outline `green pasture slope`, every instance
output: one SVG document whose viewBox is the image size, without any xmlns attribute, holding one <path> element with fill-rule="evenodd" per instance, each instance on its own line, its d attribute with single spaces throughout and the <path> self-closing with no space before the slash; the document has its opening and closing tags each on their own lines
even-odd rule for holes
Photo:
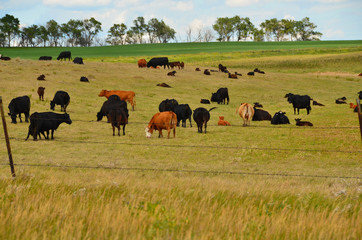
<svg viewBox="0 0 362 240">
<path fill-rule="evenodd" d="M 116 46 L 90 47 L 56 47 L 16 48 L 0 48 L 0 53 L 13 58 L 32 59 L 37 59 L 41 56 L 52 56 L 55 60 L 60 51 L 72 50 L 72 57 L 78 56 L 85 58 L 111 58 L 122 57 L 143 56 L 147 57 L 163 55 L 168 56 L 186 54 L 214 53 L 241 52 L 250 52 L 254 55 L 258 56 L 263 55 L 276 55 L 332 53 L 362 51 L 362 40 L 353 40 L 349 41 L 316 41 L 294 42 L 220 42 L 198 43 L 178 43 L 156 44 L 140 44 Z"/>
</svg>

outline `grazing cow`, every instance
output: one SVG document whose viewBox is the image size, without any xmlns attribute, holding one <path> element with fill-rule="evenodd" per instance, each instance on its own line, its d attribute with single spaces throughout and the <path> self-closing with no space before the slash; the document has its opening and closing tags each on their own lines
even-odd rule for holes
<svg viewBox="0 0 362 240">
<path fill-rule="evenodd" d="M 361 91 L 356 94 L 359 94 L 359 99 L 362 100 L 362 91 Z"/>
<path fill-rule="evenodd" d="M 169 66 L 171 67 L 172 70 L 174 67 L 178 67 L 179 71 L 181 69 L 181 65 L 179 61 L 175 62 L 169 62 Z"/>
<path fill-rule="evenodd" d="M 78 64 L 84 64 L 83 59 L 84 58 L 79 57 L 75 57 L 73 61 L 73 63 Z"/>
<path fill-rule="evenodd" d="M 43 60 L 47 61 L 48 60 L 52 60 L 52 57 L 50 56 L 41 56 L 40 55 L 39 60 Z"/>
<path fill-rule="evenodd" d="M 205 69 L 204 72 L 205 75 L 211 75 L 209 70 L 207 69 Z"/>
<path fill-rule="evenodd" d="M 80 79 L 80 82 L 88 82 L 89 84 L 89 81 L 87 77 L 82 76 Z"/>
<path fill-rule="evenodd" d="M 177 100 L 173 99 L 165 99 L 167 100 L 163 100 L 159 105 L 159 111 L 161 112 L 170 111 L 174 112 L 175 107 L 179 105 L 178 104 Z"/>
<path fill-rule="evenodd" d="M 12 99 L 8 106 L 9 110 L 9 112 L 8 114 L 11 118 L 12 119 L 12 123 L 17 123 L 16 118 L 17 114 L 18 114 L 20 121 L 21 122 L 22 122 L 21 115 L 21 113 L 24 113 L 25 117 L 25 121 L 28 122 L 29 115 L 30 109 L 30 98 L 27 96 L 20 96 L 22 97 L 17 97 Z"/>
<path fill-rule="evenodd" d="M 228 78 L 237 79 L 237 75 L 235 74 L 228 73 Z"/>
<path fill-rule="evenodd" d="M 258 107 L 263 108 L 263 105 L 258 102 L 254 102 L 254 108 Z"/>
<path fill-rule="evenodd" d="M 97 121 L 101 121 L 103 117 L 103 116 L 107 116 L 111 110 L 119 109 L 123 109 L 123 110 L 126 114 L 127 118 L 127 120 L 129 116 L 127 107 L 127 103 L 119 98 L 120 97 L 116 95 L 112 95 L 104 102 L 100 110 L 97 114 Z"/>
<path fill-rule="evenodd" d="M 312 103 L 313 105 L 320 106 L 324 106 L 326 105 L 316 102 L 318 101 L 313 100 Z"/>
<path fill-rule="evenodd" d="M 139 59 L 138 62 L 138 67 L 141 68 L 147 67 L 147 61 L 144 59 Z"/>
<path fill-rule="evenodd" d="M 66 112 L 66 109 L 69 104 L 70 100 L 70 97 L 68 93 L 64 91 L 57 91 L 53 99 L 50 103 L 50 109 L 54 111 L 55 107 L 55 105 L 61 105 L 61 111 Z"/>
<path fill-rule="evenodd" d="M 351 109 L 352 107 L 353 109 L 357 107 L 357 105 L 352 103 L 349 103 Z"/>
<path fill-rule="evenodd" d="M 70 51 L 65 51 L 61 52 L 57 58 L 57 60 L 61 60 L 61 62 L 64 58 L 66 60 L 67 58 L 70 62 L 71 58 L 72 60 L 71 53 Z"/>
<path fill-rule="evenodd" d="M 185 64 L 183 63 L 185 62 L 181 62 L 180 65 L 181 69 L 184 69 Z"/>
<path fill-rule="evenodd" d="M 219 118 L 218 125 L 223 126 L 230 126 L 230 123 L 228 121 L 224 120 L 224 116 L 219 116 Z"/>
<path fill-rule="evenodd" d="M 260 109 L 255 108 L 255 105 L 254 107 L 254 114 L 252 120 L 253 121 L 265 121 L 263 120 L 271 121 L 271 116 L 267 111 Z"/>
<path fill-rule="evenodd" d="M 306 121 L 301 121 L 300 117 L 299 119 L 298 117 L 296 120 L 295 118 L 296 124 L 296 126 L 312 126 L 314 125 L 310 122 Z"/>
<path fill-rule="evenodd" d="M 214 107 L 208 110 L 204 108 L 200 107 L 200 108 L 195 109 L 193 114 L 193 118 L 194 120 L 197 124 L 198 128 L 198 132 L 201 133 L 202 133 L 202 128 L 204 124 L 204 131 L 206 134 L 207 124 L 208 120 L 209 122 L 210 116 L 210 111 L 211 111 L 217 107 Z"/>
<path fill-rule="evenodd" d="M 224 72 L 228 71 L 227 70 L 227 67 L 222 65 L 223 64 L 220 64 L 218 65 L 219 71 Z"/>
<path fill-rule="evenodd" d="M 248 72 L 247 75 L 250 76 L 254 76 L 255 75 L 254 72 Z"/>
<path fill-rule="evenodd" d="M 152 58 L 147 64 L 148 69 L 150 67 L 157 68 L 157 66 L 164 66 L 164 70 L 165 69 L 167 65 L 168 69 L 169 69 L 169 61 L 167 57 L 159 57 L 157 58 Z"/>
<path fill-rule="evenodd" d="M 196 68 L 195 71 L 201 71 L 201 69 L 200 68 Z"/>
<path fill-rule="evenodd" d="M 119 108 L 117 109 L 111 109 L 107 115 L 108 119 L 108 122 L 110 122 L 112 126 L 113 132 L 113 136 L 115 136 L 115 128 L 119 129 L 118 130 L 118 136 L 120 136 L 120 126 L 123 125 L 122 131 L 123 129 L 123 135 L 125 135 L 125 127 L 127 123 L 128 125 L 128 112 L 126 113 L 123 108 Z"/>
<path fill-rule="evenodd" d="M 310 96 L 306 95 L 301 95 L 303 96 L 297 95 L 290 93 L 286 94 L 285 97 L 287 97 L 287 101 L 290 103 L 292 103 L 294 110 L 294 114 L 296 114 L 296 108 L 299 116 L 299 109 L 303 109 L 305 108 L 307 109 L 307 113 L 308 115 L 311 110 L 310 102 L 311 100 Z"/>
<path fill-rule="evenodd" d="M 288 117 L 285 114 L 287 113 L 280 111 L 278 112 L 276 112 L 271 121 L 271 124 L 275 125 L 284 124 L 290 124 Z"/>
<path fill-rule="evenodd" d="M 52 112 L 42 112 L 40 113 L 36 112 L 31 115 L 30 121 L 31 119 L 28 134 L 26 140 L 28 139 L 31 134 L 36 142 L 38 135 L 39 137 L 41 132 L 45 138 L 45 139 L 49 139 L 49 132 L 51 129 L 51 138 L 53 141 L 54 137 L 54 131 L 58 128 L 60 124 L 64 122 L 71 125 L 72 121 L 67 113 L 61 114 L 56 113 Z M 44 135 L 44 132 L 46 132 L 47 136 Z"/>
<path fill-rule="evenodd" d="M 165 83 L 162 83 L 160 84 L 155 85 L 157 86 L 169 88 L 173 88 L 171 86 Z"/>
<path fill-rule="evenodd" d="M 207 99 L 202 99 L 201 98 L 200 103 L 205 104 L 210 104 L 210 101 Z"/>
<path fill-rule="evenodd" d="M 181 104 L 174 107 L 174 111 L 173 111 L 177 116 L 177 126 L 179 126 L 181 120 L 182 122 L 182 127 L 186 128 L 186 123 L 187 119 L 189 119 L 190 125 L 191 128 L 192 126 L 191 119 L 192 111 L 188 104 Z"/>
<path fill-rule="evenodd" d="M 163 137 L 162 132 L 163 129 L 166 129 L 168 133 L 168 139 L 170 136 L 170 132 L 172 128 L 173 130 L 173 134 L 175 139 L 177 121 L 177 117 L 175 113 L 170 111 L 166 111 L 168 112 L 161 112 L 157 113 L 153 116 L 145 130 L 147 139 L 148 138 L 150 138 L 153 132 L 153 130 L 158 130 L 159 132 L 159 138 Z"/>
<path fill-rule="evenodd" d="M 175 76 L 176 72 L 177 71 L 171 71 L 173 72 L 169 72 L 168 71 L 167 76 Z"/>
<path fill-rule="evenodd" d="M 228 89 L 226 88 L 219 88 L 216 93 L 212 93 L 211 100 L 211 102 L 217 102 L 218 104 L 222 103 L 225 104 L 225 99 L 227 100 L 227 104 L 229 104 L 229 98 Z"/>
<path fill-rule="evenodd" d="M 129 91 L 113 90 L 109 91 L 105 90 L 102 90 L 99 94 L 98 96 L 100 97 L 104 96 L 108 99 L 111 95 L 117 95 L 119 96 L 121 100 L 126 101 L 130 103 L 132 107 L 133 112 L 136 105 L 135 97 L 135 93 L 133 91 Z"/>
<path fill-rule="evenodd" d="M 36 80 L 45 81 L 45 76 L 46 75 L 42 74 L 36 78 L 38 79 Z"/>
<path fill-rule="evenodd" d="M 45 87 L 38 87 L 38 88 L 37 92 L 39 96 L 39 100 L 44 101 L 44 93 Z"/>
<path fill-rule="evenodd" d="M 250 126 L 250 121 L 252 120 L 254 113 L 254 109 L 251 104 L 245 103 L 243 103 L 236 111 L 243 120 L 244 121 L 243 126 L 247 126 L 249 124 Z"/>
</svg>

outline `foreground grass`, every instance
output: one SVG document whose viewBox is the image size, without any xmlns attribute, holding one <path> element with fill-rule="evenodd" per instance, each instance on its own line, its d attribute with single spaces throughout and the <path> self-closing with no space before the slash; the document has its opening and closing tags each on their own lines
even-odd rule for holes
<svg viewBox="0 0 362 240">
<path fill-rule="evenodd" d="M 13 97 L 27 95 L 31 96 L 31 111 L 49 111 L 49 103 L 57 90 L 66 90 L 72 99 L 68 109 L 73 125 L 62 124 L 56 132 L 54 141 L 25 141 L 28 125 L 24 123 L 12 124 L 7 120 L 18 177 L 14 181 L 10 176 L 5 145 L 0 145 L 0 239 L 72 238 L 97 239 L 131 238 L 136 239 L 230 239 L 250 238 L 255 239 L 361 239 L 361 205 L 361 147 L 357 116 L 347 105 L 335 105 L 334 100 L 345 95 L 352 103 L 361 89 L 361 78 L 355 74 L 359 67 L 360 52 L 349 53 L 294 56 L 275 56 L 223 61 L 231 71 L 242 72 L 243 76 L 235 80 L 228 79 L 223 73 L 213 73 L 210 77 L 194 71 L 195 67 L 215 68 L 217 60 L 186 62 L 186 69 L 178 71 L 175 78 L 166 77 L 167 69 L 138 69 L 135 63 L 85 61 L 83 66 L 57 61 L 46 62 L 18 59 L 0 63 L 0 92 L 6 107 Z M 145 138 L 144 128 L 154 113 L 158 112 L 158 104 L 166 98 L 175 98 L 181 103 L 188 103 L 191 108 L 218 106 L 212 111 L 207 134 L 197 134 L 195 122 L 191 128 L 177 128 L 176 139 L 171 139 Z M 131 112 L 125 136 L 113 137 L 110 125 L 104 121 L 96 123 L 95 116 L 105 99 L 97 96 L 101 89 L 132 90 L 136 92 L 136 111 Z M 272 126 L 267 122 L 252 122 L 252 127 L 241 127 L 242 121 L 234 112 L 240 103 L 260 101 L 271 114 L 279 110 L 286 111 L 292 124 L 287 126 Z M 324 103 L 325 107 L 313 107 L 310 116 L 303 109 L 298 117 L 314 123 L 315 128 L 299 128 L 295 126 L 292 108 L 283 97 L 288 92 L 308 94 L 318 101 Z M 200 98 L 208 98 L 220 87 L 228 87 L 231 100 L 229 105 L 200 105 Z M 259 67 L 267 73 L 246 78 L 246 73 L 255 67 Z M 39 101 L 36 92 L 38 86 L 46 86 L 44 102 Z M 231 127 L 216 126 L 219 114 L 231 123 Z M 162 82 L 172 85 L 170 89 L 155 87 Z M 80 76 L 88 76 L 90 83 L 79 83 Z M 46 82 L 35 80 L 41 74 L 46 74 Z M 323 68 L 318 73 L 313 66 L 320 62 Z M 202 55 L 194 55 L 194 59 L 203 59 Z M 215 172 L 228 172 L 233 174 L 215 174 Z"/>
</svg>

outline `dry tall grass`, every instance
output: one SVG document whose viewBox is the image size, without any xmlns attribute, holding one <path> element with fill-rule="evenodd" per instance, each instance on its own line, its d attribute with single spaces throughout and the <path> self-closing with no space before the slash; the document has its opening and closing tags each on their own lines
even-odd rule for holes
<svg viewBox="0 0 362 240">
<path fill-rule="evenodd" d="M 23 123 L 13 124 L 7 119 L 15 164 L 18 177 L 14 180 L 10 177 L 5 144 L 0 144 L 0 222 L 0 239 L 236 239 L 361 239 L 361 232 L 361 163 L 361 145 L 358 127 L 357 117 L 348 106 L 334 104 L 334 98 L 345 96 L 352 101 L 361 87 L 361 79 L 355 76 L 320 75 L 294 72 L 279 73 L 276 68 L 261 68 L 268 74 L 251 77 L 244 76 L 250 69 L 235 66 L 229 68 L 244 74 L 238 79 L 233 80 L 221 73 L 213 73 L 210 77 L 194 71 L 196 64 L 176 72 L 176 77 L 166 77 L 167 70 L 138 69 L 136 64 L 85 61 L 85 66 L 64 62 L 43 62 L 15 59 L 10 62 L 0 62 L 0 92 L 6 106 L 14 96 L 31 95 L 31 112 L 49 111 L 49 103 L 57 90 L 65 90 L 70 94 L 71 102 L 68 109 L 73 125 L 61 125 L 56 132 L 54 141 L 25 141 L 28 124 Z M 145 138 L 144 129 L 153 114 L 158 111 L 158 104 L 166 98 L 175 98 L 181 103 L 188 103 L 192 109 L 202 106 L 198 100 L 208 97 L 220 87 L 228 87 L 231 100 L 229 105 L 219 105 L 212 111 L 207 134 L 198 134 L 196 126 L 176 129 L 176 139 Z M 97 96 L 101 89 L 113 90 L 131 90 L 136 92 L 136 111 L 130 111 L 129 124 L 126 128 L 126 136 L 113 137 L 111 126 L 104 121 L 96 122 L 96 115 L 105 99 Z M 280 110 L 286 111 L 291 122 L 291 126 L 273 127 L 268 122 L 252 122 L 251 127 L 241 127 L 242 121 L 234 112 L 241 102 L 261 102 L 271 114 Z M 302 129 L 295 126 L 292 108 L 283 97 L 288 92 L 308 94 L 327 107 L 313 107 L 310 115 L 301 109 L 301 119 L 313 122 L 315 128 Z M 256 174 L 343 176 L 356 177 L 351 179 L 298 177 L 210 173 L 210 171 L 241 172 Z M 176 172 L 165 172 L 146 170 L 116 170 L 61 167 L 78 166 L 149 169 L 170 169 Z M 217 126 L 218 115 L 223 115 L 234 127 Z M 39 101 L 36 92 L 38 86 L 46 86 L 44 102 Z M 155 86 L 163 81 L 173 87 L 168 89 Z M 39 74 L 46 74 L 46 81 L 42 82 L 35 80 Z M 80 76 L 87 76 L 91 83 L 80 83 Z M 59 167 L 32 167 L 27 165 L 50 165 Z M 314 151 L 300 151 L 287 149 L 306 149 Z M 202 173 L 184 171 L 207 171 Z"/>
</svg>

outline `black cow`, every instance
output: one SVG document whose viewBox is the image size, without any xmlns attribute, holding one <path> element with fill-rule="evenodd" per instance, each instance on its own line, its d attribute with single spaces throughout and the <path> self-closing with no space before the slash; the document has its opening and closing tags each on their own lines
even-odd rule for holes
<svg viewBox="0 0 362 240">
<path fill-rule="evenodd" d="M 271 124 L 275 125 L 284 124 L 290 124 L 288 117 L 285 114 L 287 113 L 283 112 L 279 111 L 278 113 L 277 111 L 271 120 Z"/>
<path fill-rule="evenodd" d="M 359 96 L 359 99 L 362 100 L 362 91 L 358 92 Z"/>
<path fill-rule="evenodd" d="M 0 54 L 0 60 L 7 61 L 11 60 L 11 58 L 6 56 L 1 56 Z"/>
<path fill-rule="evenodd" d="M 41 136 L 40 135 L 41 132 L 45 138 L 45 139 L 49 139 L 49 131 L 51 131 L 51 139 L 54 139 L 54 131 L 58 128 L 60 124 L 64 122 L 71 125 L 72 121 L 67 113 L 61 114 L 50 112 L 42 112 L 40 113 L 36 112 L 34 113 L 33 113 L 30 119 L 31 120 L 27 137 L 25 140 L 27 140 L 31 134 L 33 137 L 34 141 L 37 140 L 37 136 Z M 44 135 L 45 131 L 47 134 L 47 136 Z"/>
<path fill-rule="evenodd" d="M 46 60 L 44 61 L 48 60 L 52 60 L 52 56 L 41 56 L 40 55 L 39 60 Z"/>
<path fill-rule="evenodd" d="M 306 108 L 307 109 L 307 113 L 308 115 L 311 110 L 311 108 L 310 104 L 311 100 L 310 96 L 306 95 L 301 95 L 303 96 L 297 95 L 295 95 L 291 93 L 289 93 L 284 96 L 287 97 L 288 102 L 293 104 L 294 112 L 295 115 L 296 113 L 296 108 L 298 111 L 298 116 L 299 114 L 299 109 L 302 109 Z"/>
<path fill-rule="evenodd" d="M 253 121 L 262 121 L 266 120 L 271 121 L 271 119 L 272 119 L 270 114 L 266 111 L 261 109 L 256 109 L 254 106 L 254 114 L 252 120 Z"/>
<path fill-rule="evenodd" d="M 206 134 L 207 122 L 209 121 L 210 117 L 210 111 L 216 108 L 217 107 L 214 107 L 208 110 L 204 108 L 200 107 L 200 108 L 195 109 L 193 114 L 193 118 L 194 120 L 197 124 L 198 128 L 198 132 L 201 133 L 202 133 L 202 128 L 204 124 L 204 130 Z"/>
<path fill-rule="evenodd" d="M 159 105 L 159 111 L 161 112 L 170 111 L 174 112 L 175 107 L 179 104 L 178 103 L 177 100 L 173 99 L 165 99 L 167 100 L 163 100 Z"/>
<path fill-rule="evenodd" d="M 73 60 L 73 63 L 78 64 L 85 64 L 83 62 L 83 58 L 79 57 L 75 57 Z"/>
<path fill-rule="evenodd" d="M 81 83 L 82 82 L 89 82 L 88 78 L 83 76 L 80 78 Z"/>
<path fill-rule="evenodd" d="M 255 75 L 254 72 L 248 72 L 247 75 L 250 76 L 254 76 Z"/>
<path fill-rule="evenodd" d="M 30 98 L 27 96 L 22 96 L 20 97 L 19 97 L 12 99 L 8 106 L 9 110 L 9 111 L 8 115 L 11 117 L 12 121 L 12 123 L 17 123 L 16 120 L 16 116 L 18 113 L 19 117 L 21 123 L 22 122 L 21 115 L 21 113 L 24 113 L 25 117 L 25 121 L 28 122 L 29 115 L 30 109 Z"/>
<path fill-rule="evenodd" d="M 50 103 L 50 107 L 52 111 L 53 109 L 54 111 L 55 105 L 61 105 L 61 111 L 67 112 L 66 111 L 66 109 L 70 101 L 70 97 L 68 93 L 64 91 L 57 91 L 53 99 Z"/>
<path fill-rule="evenodd" d="M 228 90 L 227 88 L 219 88 L 216 93 L 212 93 L 211 100 L 211 102 L 217 102 L 218 104 L 222 103 L 225 104 L 225 99 L 227 99 L 227 104 L 229 103 L 229 99 Z"/>
<path fill-rule="evenodd" d="M 174 107 L 174 112 L 177 116 L 177 126 L 179 126 L 181 120 L 182 122 L 182 127 L 186 127 L 186 120 L 189 119 L 190 123 L 190 127 L 192 127 L 191 119 L 192 111 L 188 104 L 181 104 Z"/>
<path fill-rule="evenodd" d="M 128 120 L 129 115 L 127 107 L 127 103 L 119 98 L 119 96 L 115 95 L 111 95 L 103 104 L 100 110 L 97 114 L 97 121 L 101 121 L 103 117 L 103 116 L 107 116 L 111 110 L 122 109 L 126 114 Z"/>
<path fill-rule="evenodd" d="M 202 99 L 201 98 L 200 103 L 205 104 L 210 104 L 210 101 L 207 99 Z"/>
<path fill-rule="evenodd" d="M 164 70 L 166 66 L 167 66 L 169 70 L 169 61 L 167 57 L 159 57 L 157 58 L 152 58 L 149 62 L 148 60 L 147 65 L 148 69 L 150 67 L 157 68 L 157 66 L 164 66 Z"/>
<path fill-rule="evenodd" d="M 61 52 L 57 58 L 57 60 L 61 60 L 65 59 L 65 61 L 68 57 L 69 62 L 72 58 L 71 57 L 71 52 L 69 51 L 64 51 L 62 52 Z"/>
<path fill-rule="evenodd" d="M 120 136 L 120 126 L 123 125 L 123 135 L 125 135 L 125 127 L 127 123 L 128 125 L 128 110 L 127 109 L 121 108 L 117 108 L 119 109 L 111 109 L 107 115 L 108 119 L 108 122 L 110 122 L 112 126 L 113 132 L 113 136 L 115 136 L 115 128 L 119 129 L 118 130 L 118 136 Z M 127 112 L 125 111 L 126 110 L 127 110 Z"/>
</svg>

